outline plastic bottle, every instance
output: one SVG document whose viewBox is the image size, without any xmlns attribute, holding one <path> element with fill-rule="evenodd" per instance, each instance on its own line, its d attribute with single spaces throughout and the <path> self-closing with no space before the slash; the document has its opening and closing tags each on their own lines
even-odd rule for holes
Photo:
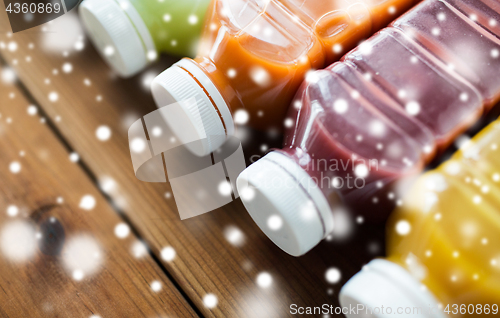
<svg viewBox="0 0 500 318">
<path fill-rule="evenodd" d="M 498 315 L 500 302 L 500 255 L 498 248 L 500 235 L 500 120 L 485 129 L 450 160 L 418 179 L 404 203 L 391 217 L 387 226 L 387 259 L 378 259 L 371 262 L 344 286 L 340 294 L 340 303 L 346 307 L 365 308 L 354 314 L 347 314 L 348 318 L 363 317 L 375 310 L 379 312 L 369 317 L 383 318 L 388 317 L 444 317 L 448 315 L 454 317 L 477 317 Z M 403 315 L 394 316 L 398 307 Z M 381 305 L 385 307 L 385 313 L 380 312 Z M 415 308 L 420 309 L 420 314 L 416 314 Z"/>
<path fill-rule="evenodd" d="M 157 59 L 160 52 L 183 56 L 194 56 L 202 30 L 203 23 L 210 0 L 165 0 L 161 1 L 155 0 L 84 0 L 80 6 L 79 10 L 82 21 L 98 51 L 113 70 L 123 77 L 133 76 Z"/>
<path fill-rule="evenodd" d="M 384 220 L 396 205 L 401 203 L 400 194 L 406 190 L 404 183 L 419 173 L 426 164 L 453 141 L 455 137 L 473 124 L 500 99 L 499 55 L 500 45 L 499 4 L 494 1 L 426 0 L 344 57 L 343 61 L 310 75 L 299 92 L 285 123 L 287 127 L 284 148 L 272 152 L 246 169 L 239 177 L 239 190 L 245 206 L 259 227 L 282 249 L 296 257 L 308 251 L 334 230 L 334 212 L 341 208 L 374 219 Z M 281 225 L 278 229 L 268 226 L 271 218 Z"/>
<path fill-rule="evenodd" d="M 280 129 L 288 106 L 308 71 L 326 66 L 341 57 L 343 52 L 353 47 L 411 6 L 417 0 L 338 0 L 332 1 L 312 0 L 215 0 L 211 5 L 201 47 L 195 60 L 184 59 L 158 76 L 151 86 L 158 108 L 191 97 L 197 98 L 198 107 L 185 109 L 185 114 L 173 114 L 167 119 L 180 140 L 186 145 L 194 138 L 206 141 L 201 149 L 192 151 L 201 155 L 209 154 L 223 143 L 226 137 L 234 134 L 234 125 L 245 123 L 259 130 Z"/>
</svg>

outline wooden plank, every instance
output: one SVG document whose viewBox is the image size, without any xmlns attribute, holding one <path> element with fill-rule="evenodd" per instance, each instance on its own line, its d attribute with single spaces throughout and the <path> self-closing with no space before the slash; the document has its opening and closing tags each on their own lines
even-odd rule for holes
<svg viewBox="0 0 500 318">
<path fill-rule="evenodd" d="M 70 161 L 68 151 L 38 114 L 34 114 L 35 107 L 29 107 L 30 103 L 16 86 L 0 82 L 0 301 L 0 317 L 89 317 L 95 315 L 102 317 L 156 317 L 161 316 L 196 317 L 195 312 L 149 254 L 144 244 L 132 233 L 126 235 L 128 227 L 113 209 L 78 164 Z M 10 78 L 9 73 L 0 67 L 0 72 L 5 80 Z M 122 229 L 118 234 L 124 238 L 117 237 L 115 229 Z"/>
<path fill-rule="evenodd" d="M 176 252 L 175 259 L 163 262 L 169 272 L 204 315 L 222 317 L 278 317 L 290 316 L 289 305 L 312 306 L 326 303 L 337 304 L 337 294 L 341 285 L 373 257 L 383 253 L 383 227 L 353 223 L 354 237 L 346 242 L 336 240 L 322 243 L 319 248 L 301 258 L 290 257 L 273 245 L 255 225 L 238 200 L 216 211 L 188 220 L 180 221 L 169 184 L 151 184 L 138 181 L 133 174 L 128 147 L 127 130 L 132 122 L 156 109 L 149 92 L 142 84 L 173 62 L 176 58 L 167 58 L 140 76 L 127 80 L 118 79 L 112 75 L 87 41 L 83 51 L 75 51 L 71 42 L 65 55 L 60 49 L 55 55 L 44 49 L 42 27 L 12 35 L 7 34 L 8 25 L 0 14 L 0 40 L 6 47 L 0 53 L 18 72 L 22 81 L 48 114 L 62 134 L 97 178 L 110 177 L 118 185 L 110 195 L 116 204 L 131 221 L 159 258 L 164 247 L 172 247 Z M 332 267 L 340 269 L 342 274 L 341 282 L 331 284 L 325 280 L 325 272 Z M 112 130 L 112 137 L 104 143 L 96 138 L 96 129 L 103 124 Z M 231 244 L 224 235 L 232 229 L 240 232 L 244 238 L 243 244 Z M 257 276 L 267 272 L 272 278 L 272 285 L 264 289 L 257 283 Z M 218 299 L 218 305 L 208 309 L 203 299 L 211 293 Z M 263 153 L 252 145 L 244 144 L 246 156 Z M 52 24 L 48 30 L 64 36 L 67 31 Z M 72 63 L 72 72 L 67 74 L 62 71 L 64 63 Z M 264 141 L 269 146 L 279 146 L 279 139 L 268 139 Z M 50 101 L 50 92 L 58 93 L 58 101 Z M 7 49 L 10 42 L 18 44 L 15 52 Z"/>
</svg>

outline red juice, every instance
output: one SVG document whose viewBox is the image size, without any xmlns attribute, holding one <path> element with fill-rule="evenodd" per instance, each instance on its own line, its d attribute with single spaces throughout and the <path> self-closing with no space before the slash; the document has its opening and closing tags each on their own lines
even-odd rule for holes
<svg viewBox="0 0 500 318">
<path fill-rule="evenodd" d="M 404 191 L 403 183 L 416 175 L 460 134 L 474 123 L 500 99 L 500 53 L 499 3 L 491 0 L 460 1 L 456 0 L 427 0 L 363 43 L 327 69 L 311 73 L 300 89 L 285 121 L 286 133 L 284 148 L 272 152 L 242 173 L 238 183 L 243 202 L 257 224 L 277 245 L 292 255 L 302 255 L 335 229 L 332 213 L 341 207 L 373 219 L 385 219 L 395 205 L 401 205 L 400 193 Z"/>
</svg>

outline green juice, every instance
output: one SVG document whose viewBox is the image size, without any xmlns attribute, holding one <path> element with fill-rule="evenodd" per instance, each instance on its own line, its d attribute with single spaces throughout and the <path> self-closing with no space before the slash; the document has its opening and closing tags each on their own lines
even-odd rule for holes
<svg viewBox="0 0 500 318">
<path fill-rule="evenodd" d="M 194 56 L 196 53 L 197 45 L 201 35 L 206 11 L 210 2 L 209 0 L 165 0 L 161 2 L 157 0 L 129 0 L 141 16 L 152 36 L 158 51 L 181 56 Z"/>
<path fill-rule="evenodd" d="M 128 77 L 134 75 L 143 70 L 146 66 L 155 61 L 160 53 L 166 53 L 183 57 L 187 56 L 191 57 L 195 55 L 203 27 L 206 13 L 211 0 L 84 0 L 80 6 L 80 15 L 89 37 L 106 62 L 122 77 Z"/>
</svg>

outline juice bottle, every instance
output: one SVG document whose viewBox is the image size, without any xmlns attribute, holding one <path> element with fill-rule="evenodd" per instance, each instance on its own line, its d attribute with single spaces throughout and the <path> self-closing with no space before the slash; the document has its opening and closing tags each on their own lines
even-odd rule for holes
<svg viewBox="0 0 500 318">
<path fill-rule="evenodd" d="M 115 0 L 84 0 L 80 6 L 79 10 L 82 21 L 92 41 L 107 63 L 122 77 L 128 77 L 134 75 L 142 70 L 149 64 L 157 59 L 159 52 L 163 52 L 183 56 L 194 56 L 202 30 L 203 21 L 209 4 L 209 0 Z"/>
<path fill-rule="evenodd" d="M 347 317 L 361 317 L 375 307 L 386 307 L 385 314 L 380 313 L 369 317 L 393 317 L 397 307 L 407 310 L 406 317 L 443 317 L 447 314 L 454 317 L 477 317 L 497 315 L 500 303 L 500 253 L 497 246 L 500 238 L 500 120 L 485 129 L 450 160 L 419 178 L 402 206 L 393 213 L 387 225 L 388 258 L 372 261 L 343 287 L 340 296 L 341 306 L 365 306 L 363 310 Z M 408 315 L 414 308 L 420 308 L 422 315 Z M 392 305 L 393 315 L 386 311 Z"/>
<path fill-rule="evenodd" d="M 500 66 L 500 28 L 493 21 L 498 21 L 500 9 L 497 1 L 426 0 L 408 13 L 349 53 L 340 62 L 310 75 L 300 90 L 285 122 L 286 130 L 284 148 L 270 153 L 246 169 L 239 177 L 239 192 L 249 192 L 249 197 L 241 195 L 244 205 L 261 229 L 280 247 L 292 255 L 300 255 L 308 251 L 334 230 L 333 214 L 339 207 L 375 220 L 385 220 L 393 207 L 401 203 L 401 196 L 410 180 L 428 163 L 449 145 L 458 135 L 475 122 L 500 99 L 500 78 L 497 73 Z M 278 230 L 271 228 L 268 223 L 271 218 L 282 225 Z"/>
<path fill-rule="evenodd" d="M 173 114 L 166 119 L 183 144 L 191 142 L 191 137 L 206 141 L 204 147 L 196 151 L 202 155 L 208 154 L 219 147 L 227 137 L 234 133 L 235 115 L 237 123 L 246 123 L 259 130 L 280 129 L 288 106 L 308 71 L 324 67 L 341 57 L 343 52 L 351 48 L 409 8 L 416 0 L 214 0 L 210 7 L 201 46 L 196 59 L 184 59 L 158 76 L 152 84 L 152 92 L 159 108 L 195 96 L 199 105 L 194 108 L 185 107 L 185 114 Z"/>
</svg>

